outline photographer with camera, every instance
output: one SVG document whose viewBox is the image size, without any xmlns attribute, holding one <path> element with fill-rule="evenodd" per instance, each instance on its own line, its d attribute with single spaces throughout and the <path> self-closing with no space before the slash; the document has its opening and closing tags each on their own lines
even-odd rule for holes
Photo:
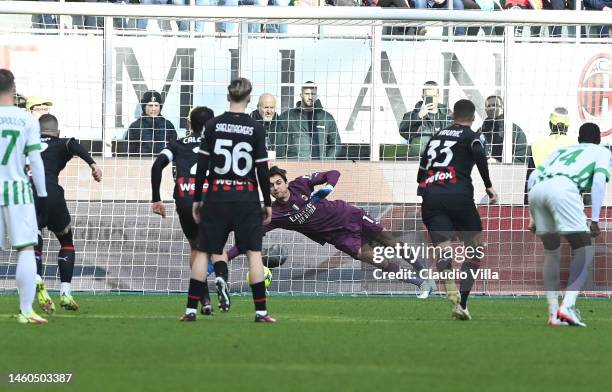
<svg viewBox="0 0 612 392">
<path fill-rule="evenodd" d="M 399 127 L 399 134 L 408 141 L 409 146 L 408 153 L 408 157 L 420 157 L 427 143 L 432 136 L 440 130 L 451 125 L 452 125 L 452 113 L 447 106 L 440 102 L 440 91 L 437 83 L 433 81 L 427 81 L 423 87 L 422 100 L 416 103 L 415 108 L 404 115 Z"/>
</svg>

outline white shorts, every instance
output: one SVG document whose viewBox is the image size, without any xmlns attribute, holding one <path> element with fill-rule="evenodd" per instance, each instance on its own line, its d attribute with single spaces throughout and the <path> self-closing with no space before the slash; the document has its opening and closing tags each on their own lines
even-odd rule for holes
<svg viewBox="0 0 612 392">
<path fill-rule="evenodd" d="M 574 182 L 567 178 L 562 176 L 557 176 L 538 183 L 530 190 L 528 199 L 530 211 L 536 227 L 536 234 L 540 235 L 549 233 L 568 234 L 589 232 L 589 229 L 583 203 L 577 187 Z"/>
<path fill-rule="evenodd" d="M 20 204 L 16 205 L 0 206 L 0 247 L 8 250 L 9 245 L 18 249 L 37 244 L 37 236 L 38 232 L 35 208 L 34 204 Z"/>
</svg>

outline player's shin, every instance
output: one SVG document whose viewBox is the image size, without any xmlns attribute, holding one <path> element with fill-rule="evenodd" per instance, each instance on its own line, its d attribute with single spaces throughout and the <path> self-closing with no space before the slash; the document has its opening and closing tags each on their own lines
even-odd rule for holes
<svg viewBox="0 0 612 392">
<path fill-rule="evenodd" d="M 452 303 L 456 305 L 460 302 L 460 295 L 458 290 L 454 279 L 447 278 L 443 280 L 447 295 L 447 297 Z M 436 267 L 439 272 L 450 272 L 452 268 L 452 258 L 443 258 L 439 259 L 436 263 Z"/>
<path fill-rule="evenodd" d="M 570 266 L 570 275 L 568 281 L 568 285 L 562 305 L 567 308 L 571 308 L 575 305 L 578 294 L 584 287 L 588 279 L 594 256 L 594 247 L 591 245 L 590 245 L 574 249 L 573 256 Z"/>
<path fill-rule="evenodd" d="M 191 277 L 189 285 L 187 303 L 185 314 L 187 315 L 196 314 L 198 304 L 202 299 L 206 290 L 205 282 L 207 269 L 208 255 L 203 252 L 198 252 L 192 265 L 191 272 Z"/>
<path fill-rule="evenodd" d="M 255 251 L 247 251 L 247 255 L 249 262 L 249 274 L 251 282 L 252 282 L 251 287 L 254 305 L 255 307 L 256 315 L 263 316 L 267 316 L 266 296 L 266 292 L 264 278 L 263 265 L 261 256 L 261 252 Z"/>
<path fill-rule="evenodd" d="M 16 282 L 19 294 L 20 306 L 21 313 L 28 315 L 33 311 L 32 306 L 36 291 L 36 266 L 33 248 L 29 247 L 21 250 L 18 253 L 16 273 Z"/>
<path fill-rule="evenodd" d="M 401 270 L 401 266 L 400 262 L 392 261 L 388 261 L 382 266 L 382 270 L 386 272 L 398 272 Z M 418 288 L 422 285 L 424 280 L 418 276 L 413 277 L 415 278 L 410 277 L 406 277 L 403 281 L 406 283 L 412 284 L 417 286 Z M 378 265 L 374 266 L 378 267 Z"/>
<path fill-rule="evenodd" d="M 75 261 L 75 250 L 73 240 L 72 232 L 69 228 L 68 231 L 64 233 L 56 233 L 57 238 L 61 246 L 57 259 L 59 272 L 60 273 L 61 287 L 60 289 L 61 295 L 70 296 L 70 286 L 73 274 Z"/>
<path fill-rule="evenodd" d="M 558 296 L 559 296 L 560 274 L 560 259 L 561 255 L 560 251 L 560 247 L 553 249 L 544 249 L 544 258 L 543 275 L 549 311 L 549 314 L 556 315 L 559 307 Z"/>
<path fill-rule="evenodd" d="M 479 268 L 479 260 L 470 260 L 466 261 L 462 264 L 461 271 L 466 273 L 465 278 L 461 280 L 460 285 L 460 304 L 463 309 L 467 309 L 467 301 L 471 290 L 474 284 L 474 278 Z"/>
</svg>

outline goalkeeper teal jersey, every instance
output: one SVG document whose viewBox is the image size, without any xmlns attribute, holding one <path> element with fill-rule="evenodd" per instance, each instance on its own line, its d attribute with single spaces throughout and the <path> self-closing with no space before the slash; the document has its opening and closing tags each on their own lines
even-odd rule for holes
<svg viewBox="0 0 612 392">
<path fill-rule="evenodd" d="M 39 123 L 25 110 L 12 106 L 0 106 L 0 205 L 4 206 L 11 205 L 33 203 L 31 186 L 25 170 L 26 164 L 26 158 L 29 152 L 41 149 Z"/>
<path fill-rule="evenodd" d="M 600 172 L 604 174 L 609 181 L 612 162 L 612 156 L 609 150 L 598 145 L 587 143 L 583 143 L 560 148 L 552 152 L 547 158 L 534 172 L 531 177 L 529 183 L 530 190 L 534 185 L 552 177 L 559 176 L 563 176 L 568 178 L 574 182 L 579 192 L 586 192 L 590 191 L 595 173 Z"/>
</svg>

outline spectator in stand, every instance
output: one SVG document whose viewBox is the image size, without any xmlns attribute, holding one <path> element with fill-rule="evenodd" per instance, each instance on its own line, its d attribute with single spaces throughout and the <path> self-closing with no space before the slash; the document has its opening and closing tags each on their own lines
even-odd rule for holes
<svg viewBox="0 0 612 392">
<path fill-rule="evenodd" d="M 576 5 L 575 0 L 544 0 L 549 4 L 545 4 L 545 8 L 549 8 L 553 10 L 566 10 L 564 9 L 572 10 L 576 10 Z M 562 33 L 562 26 L 549 26 L 549 37 L 561 37 Z M 568 35 L 571 37 L 575 37 L 576 29 L 575 31 L 575 26 L 567 26 L 568 30 Z"/>
<path fill-rule="evenodd" d="M 140 4 L 146 5 L 157 4 L 164 5 L 168 4 L 177 5 L 183 5 L 187 4 L 187 0 L 140 0 Z M 157 22 L 159 27 L 161 31 L 172 31 L 172 27 L 170 21 L 166 19 L 158 19 Z M 186 20 L 176 20 L 177 25 L 179 31 L 189 31 L 189 22 Z M 147 30 L 148 19 L 137 19 L 136 26 L 138 30 Z"/>
<path fill-rule="evenodd" d="M 264 93 L 259 98 L 257 109 L 250 114 L 252 118 L 262 124 L 266 132 L 266 146 L 267 150 L 272 150 L 278 153 L 282 153 L 283 155 L 286 148 L 286 140 L 282 143 L 281 142 L 280 138 L 277 138 L 277 130 L 278 116 L 276 112 L 276 99 L 271 93 Z M 280 146 L 279 147 L 279 143 L 284 145 Z"/>
<path fill-rule="evenodd" d="M 177 133 L 172 123 L 161 115 L 161 110 L 163 106 L 162 98 L 160 93 L 156 91 L 148 91 L 143 94 L 141 103 L 143 115 L 129 126 L 125 139 L 128 140 L 128 151 L 130 155 L 137 156 L 152 156 L 159 153 L 167 143 L 177 138 Z"/>
<path fill-rule="evenodd" d="M 385 35 L 416 35 L 414 34 L 424 35 L 426 32 L 425 28 L 419 28 L 417 31 L 417 28 L 413 26 L 384 26 L 382 34 Z M 383 8 L 411 8 L 409 0 L 378 0 L 376 5 Z"/>
<path fill-rule="evenodd" d="M 504 4 L 504 9 L 530 9 L 541 10 L 543 7 L 543 0 L 506 0 Z M 530 36 L 535 37 L 539 36 L 541 31 L 541 26 L 535 26 L 533 25 L 529 27 L 530 31 Z M 515 26 L 515 36 L 519 37 L 523 35 L 523 26 Z"/>
<path fill-rule="evenodd" d="M 432 136 L 440 130 L 453 124 L 452 113 L 445 105 L 440 102 L 440 91 L 437 83 L 433 81 L 428 81 L 423 85 L 422 100 L 417 102 L 414 109 L 404 115 L 399 127 L 399 132 L 401 136 L 407 140 L 409 145 L 408 152 L 408 157 L 416 158 L 420 157 L 427 143 Z"/>
<path fill-rule="evenodd" d="M 341 153 L 341 143 L 335 119 L 331 114 L 324 110 L 320 101 L 317 97 L 317 87 L 313 82 L 309 81 L 303 84 L 301 92 L 301 101 L 297 103 L 295 108 L 289 109 L 280 115 L 278 119 L 276 142 L 278 143 L 277 158 L 289 158 L 305 160 L 334 159 Z M 286 157 L 282 148 L 284 140 L 287 140 Z"/>
<path fill-rule="evenodd" d="M 486 117 L 479 131 L 483 134 L 486 140 L 486 148 L 489 158 L 492 158 L 499 162 L 502 162 L 504 143 L 504 102 L 500 96 L 493 95 L 488 97 L 485 102 L 485 107 Z M 525 163 L 526 158 L 527 142 L 526 136 L 522 129 L 517 125 L 513 123 L 512 126 L 512 163 Z"/>
<path fill-rule="evenodd" d="M 584 0 L 583 4 L 586 10 L 612 11 L 612 0 Z M 584 33 L 588 37 L 601 38 L 608 37 L 612 37 L 612 25 L 607 26 L 588 26 L 585 28 L 590 29 Z M 612 15 L 610 19 L 612 20 Z"/>
<path fill-rule="evenodd" d="M 451 0 L 414 0 L 415 8 L 419 9 L 432 8 L 449 8 L 449 3 Z M 452 0 L 452 4 L 453 10 L 464 10 L 464 4 L 462 0 Z M 460 36 L 465 35 L 466 31 L 465 27 L 455 27 L 454 31 L 454 35 Z"/>
<path fill-rule="evenodd" d="M 490 12 L 498 10 L 501 10 L 501 6 L 497 2 L 496 0 L 463 0 L 464 8 L 466 10 L 480 10 Z M 476 36 L 481 28 L 485 35 L 503 35 L 505 29 L 501 26 L 469 26 L 467 29 L 467 36 Z"/>
<path fill-rule="evenodd" d="M 72 23 L 73 27 L 79 28 L 92 29 L 104 28 L 104 17 L 94 16 L 72 15 Z M 107 3 L 126 4 L 128 0 L 65 0 L 68 2 L 76 2 Z M 113 23 L 114 27 L 122 29 L 130 27 L 126 18 L 113 18 Z M 133 28 L 133 22 L 131 27 Z"/>
<path fill-rule="evenodd" d="M 38 14 L 33 14 L 31 18 L 32 28 L 41 29 L 58 29 L 58 19 L 56 15 Z M 37 0 L 40 1 L 59 1 L 57 0 Z"/>
<path fill-rule="evenodd" d="M 265 32 L 270 33 L 288 33 L 288 25 L 284 24 L 266 24 L 265 27 Z M 269 6 L 293 6 L 291 0 L 269 0 L 268 3 Z"/>
</svg>

